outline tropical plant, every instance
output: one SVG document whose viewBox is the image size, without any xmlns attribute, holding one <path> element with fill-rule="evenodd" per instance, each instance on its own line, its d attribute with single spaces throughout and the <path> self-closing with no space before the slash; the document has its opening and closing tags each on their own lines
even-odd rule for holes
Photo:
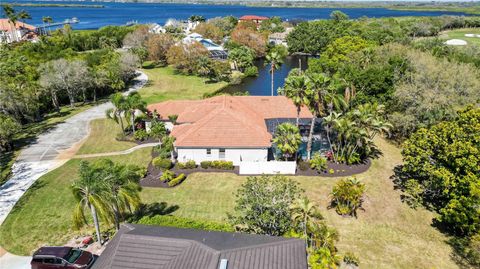
<svg viewBox="0 0 480 269">
<path fill-rule="evenodd" d="M 128 109 L 128 105 L 125 97 L 120 93 L 114 93 L 110 98 L 110 100 L 114 107 L 110 109 L 107 110 L 106 113 L 107 118 L 114 120 L 118 125 L 119 123 L 122 130 L 122 132 L 125 136 L 125 131 L 123 119 L 124 115 Z"/>
<path fill-rule="evenodd" d="M 313 157 L 309 162 L 311 168 L 316 170 L 319 171 L 326 171 L 327 169 L 327 159 L 324 157 L 318 152 L 316 152 L 313 156 Z"/>
<path fill-rule="evenodd" d="M 288 160 L 295 156 L 298 150 L 301 143 L 301 136 L 298 127 L 288 122 L 278 125 L 274 135 L 273 142 L 276 146 L 282 153 L 285 159 Z"/>
<path fill-rule="evenodd" d="M 274 235 L 276 236 L 283 235 L 293 227 L 292 216 L 290 207 L 299 196 L 302 190 L 298 187 L 298 183 L 283 176 L 264 176 L 248 177 L 246 182 L 239 188 L 236 194 L 236 199 L 235 214 L 229 216 L 230 221 L 238 230 L 260 234 Z"/>
<path fill-rule="evenodd" d="M 310 90 L 307 86 L 307 77 L 298 69 L 292 69 L 289 74 L 285 81 L 284 87 L 278 89 L 278 94 L 283 95 L 292 100 L 297 109 L 296 126 L 299 127 L 299 121 L 301 109 L 303 105 L 308 105 L 310 100 L 309 98 L 311 95 Z"/>
<path fill-rule="evenodd" d="M 77 203 L 73 213 L 73 221 L 76 228 L 79 228 L 88 222 L 84 212 L 89 209 L 93 220 L 96 232 L 97 241 L 101 244 L 103 244 L 100 229 L 100 219 L 103 219 L 108 224 L 112 222 L 114 217 L 114 214 L 109 204 L 111 195 L 109 192 L 109 188 L 108 183 L 101 179 L 88 162 L 82 161 L 80 164 L 79 173 L 79 177 L 72 185 L 72 191 Z"/>
<path fill-rule="evenodd" d="M 137 92 L 131 92 L 125 99 L 125 115 L 128 120 L 129 117 L 130 124 L 132 128 L 133 133 L 135 136 L 135 123 L 136 115 L 137 111 L 142 111 L 140 112 L 146 111 L 146 102 L 142 100 L 141 95 Z"/>
<path fill-rule="evenodd" d="M 357 216 L 356 211 L 361 207 L 365 190 L 365 184 L 358 180 L 354 177 L 338 181 L 333 188 L 331 193 L 332 199 L 331 205 L 335 208 L 337 213 L 344 216 Z"/>
<path fill-rule="evenodd" d="M 167 134 L 167 130 L 164 122 L 154 119 L 151 123 L 151 126 L 149 134 L 152 138 L 158 139 L 158 140 L 160 144 L 160 148 L 163 139 Z"/>
<path fill-rule="evenodd" d="M 312 202 L 305 196 L 303 196 L 295 201 L 290 207 L 293 222 L 294 222 L 297 228 L 301 230 L 306 241 L 308 246 L 312 245 L 310 240 L 308 240 L 312 238 L 311 234 L 313 230 L 314 225 L 317 225 L 319 221 L 323 219 L 323 217 L 320 212 L 316 204 Z"/>
<path fill-rule="evenodd" d="M 271 96 L 273 96 L 274 92 L 274 74 L 275 70 L 279 69 L 281 65 L 282 65 L 287 52 L 286 53 L 286 49 L 282 46 L 277 46 L 270 49 L 265 58 L 266 60 L 266 64 L 270 65 L 269 71 L 271 75 Z"/>
<path fill-rule="evenodd" d="M 161 177 L 160 175 L 160 180 L 164 182 L 168 182 L 167 183 L 174 179 L 176 175 L 175 174 L 173 171 L 169 170 L 165 170 L 164 172 L 163 170 Z"/>
<path fill-rule="evenodd" d="M 245 69 L 252 66 L 255 58 L 255 55 L 253 51 L 249 48 L 245 46 L 240 46 L 229 51 L 228 59 L 233 62 L 234 66 L 234 68 L 242 72 L 245 72 Z"/>
<path fill-rule="evenodd" d="M 175 125 L 177 123 L 178 115 L 176 114 L 172 114 L 174 115 L 169 115 L 168 118 L 170 122 Z"/>
</svg>

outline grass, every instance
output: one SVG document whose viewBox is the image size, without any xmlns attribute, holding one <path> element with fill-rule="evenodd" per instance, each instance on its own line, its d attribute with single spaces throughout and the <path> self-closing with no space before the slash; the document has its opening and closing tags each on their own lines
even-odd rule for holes
<svg viewBox="0 0 480 269">
<path fill-rule="evenodd" d="M 11 168 L 22 148 L 32 142 L 38 135 L 51 129 L 60 123 L 64 122 L 68 118 L 73 116 L 92 107 L 94 104 L 87 104 L 85 105 L 77 106 L 73 108 L 69 106 L 64 106 L 58 112 L 54 112 L 44 115 L 43 120 L 39 122 L 30 123 L 23 126 L 21 131 L 15 136 L 13 141 L 15 150 L 12 152 L 0 154 L 0 185 L 7 181 L 11 173 Z"/>
<path fill-rule="evenodd" d="M 78 231 L 74 231 L 72 227 L 72 214 L 75 204 L 74 198 L 70 190 L 70 186 L 78 174 L 78 167 L 81 160 L 75 159 L 69 161 L 61 167 L 41 177 L 21 198 L 0 228 L 0 245 L 4 248 L 13 253 L 21 255 L 29 255 L 40 246 L 45 245 L 60 245 L 64 244 L 76 234 L 81 233 Z M 110 160 L 127 164 L 134 164 L 146 166 L 150 158 L 150 149 L 142 149 L 131 154 L 118 156 L 109 157 Z"/>
<path fill-rule="evenodd" d="M 130 148 L 136 146 L 136 144 L 132 142 L 122 141 L 117 141 L 116 137 L 121 131 L 121 129 L 117 123 L 110 119 L 99 119 L 91 121 L 90 126 L 90 134 L 89 138 L 85 141 L 77 153 L 78 154 L 86 154 L 101 153 L 119 151 L 125 150 Z"/>
<path fill-rule="evenodd" d="M 203 78 L 178 74 L 175 71 L 172 67 L 162 67 L 164 68 L 145 69 L 141 71 L 146 73 L 149 78 L 149 83 L 139 91 L 145 101 L 149 104 L 156 103 L 167 100 L 182 99 L 201 99 L 205 93 L 212 93 L 226 86 L 227 82 L 211 83 L 205 83 Z"/>
<path fill-rule="evenodd" d="M 468 44 L 470 46 L 474 45 L 475 46 L 480 46 L 480 37 L 466 37 L 465 34 L 476 34 L 480 35 L 480 29 L 476 28 L 466 28 L 462 29 L 459 29 L 441 32 L 439 36 L 442 38 L 449 39 L 458 39 L 465 40 Z"/>
</svg>

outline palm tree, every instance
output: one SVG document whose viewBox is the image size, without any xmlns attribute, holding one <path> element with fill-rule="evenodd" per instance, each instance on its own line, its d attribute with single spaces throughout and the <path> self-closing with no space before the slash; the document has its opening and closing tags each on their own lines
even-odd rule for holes
<svg viewBox="0 0 480 269">
<path fill-rule="evenodd" d="M 274 136 L 273 141 L 277 146 L 282 153 L 286 160 L 287 160 L 296 154 L 301 143 L 301 136 L 299 132 L 299 128 L 296 126 L 288 122 L 286 122 L 277 126 L 275 133 L 275 138 Z"/>
<path fill-rule="evenodd" d="M 130 123 L 132 127 L 133 135 L 135 135 L 135 121 L 136 115 L 135 115 L 138 110 L 141 111 L 145 111 L 146 109 L 146 102 L 142 100 L 141 95 L 137 92 L 132 92 L 127 96 L 125 100 L 126 102 L 125 113 L 126 111 L 126 117 L 130 117 Z"/>
<path fill-rule="evenodd" d="M 296 69 L 292 69 L 288 76 L 285 80 L 284 88 L 279 88 L 279 94 L 281 94 L 292 100 L 297 109 L 296 125 L 298 128 L 299 124 L 300 113 L 302 105 L 308 105 L 310 100 L 311 93 L 308 91 L 310 90 L 307 86 L 307 79 L 305 75 L 300 71 Z"/>
<path fill-rule="evenodd" d="M 18 19 L 18 15 L 12 6 L 8 4 L 4 4 L 3 6 L 2 4 L 4 14 L 8 19 L 9 24 L 10 22 L 11 29 L 11 33 L 12 41 L 17 41 L 18 37 L 16 27 L 16 23 Z"/>
<path fill-rule="evenodd" d="M 120 93 L 114 93 L 110 98 L 111 103 L 114 105 L 114 108 L 108 109 L 106 113 L 107 118 L 113 119 L 118 125 L 119 123 L 122 130 L 123 135 L 125 135 L 125 130 L 123 120 L 123 116 L 126 111 L 127 107 L 127 102 L 124 96 Z"/>
<path fill-rule="evenodd" d="M 75 181 L 72 185 L 73 194 L 77 202 L 77 205 L 74 210 L 73 219 L 75 226 L 79 228 L 88 222 L 85 216 L 85 212 L 89 209 L 92 216 L 96 232 L 97 240 L 102 245 L 99 217 L 103 219 L 108 223 L 110 223 L 113 215 L 108 202 L 109 197 L 108 190 L 108 185 L 103 181 L 96 177 L 96 174 L 88 163 L 84 161 L 80 165 L 80 178 Z"/>
<path fill-rule="evenodd" d="M 51 23 L 53 23 L 53 21 L 52 17 L 48 16 L 44 16 L 46 17 L 42 17 L 42 22 L 45 24 L 46 23 L 50 26 Z M 44 30 L 45 32 L 45 29 Z"/>
<path fill-rule="evenodd" d="M 269 71 L 271 75 L 271 96 L 273 96 L 274 92 L 274 73 L 283 63 L 283 58 L 286 56 L 281 54 L 280 50 L 275 49 L 271 49 L 267 55 L 266 56 L 266 62 L 271 65 L 270 66 L 270 70 Z"/>
<path fill-rule="evenodd" d="M 319 211 L 317 205 L 312 202 L 305 196 L 296 200 L 294 204 L 290 207 L 292 214 L 292 219 L 298 226 L 302 228 L 305 240 L 306 240 L 307 246 L 311 245 L 311 241 L 308 240 L 310 232 L 313 226 L 319 221 L 323 219 L 323 217 Z"/>
<path fill-rule="evenodd" d="M 18 18 L 22 21 L 23 24 L 25 24 L 25 20 L 30 19 L 32 19 L 31 15 L 26 11 L 25 10 L 21 10 L 18 14 Z"/>
</svg>

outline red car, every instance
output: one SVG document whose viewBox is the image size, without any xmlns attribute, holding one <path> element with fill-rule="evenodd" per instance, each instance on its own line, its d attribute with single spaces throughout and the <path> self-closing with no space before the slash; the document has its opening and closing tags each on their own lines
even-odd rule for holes
<svg viewBox="0 0 480 269">
<path fill-rule="evenodd" d="M 97 257 L 91 253 L 77 248 L 67 247 L 42 247 L 33 254 L 31 265 L 31 269 L 55 269 L 59 268 L 66 269 L 87 269 L 91 267 Z"/>
</svg>

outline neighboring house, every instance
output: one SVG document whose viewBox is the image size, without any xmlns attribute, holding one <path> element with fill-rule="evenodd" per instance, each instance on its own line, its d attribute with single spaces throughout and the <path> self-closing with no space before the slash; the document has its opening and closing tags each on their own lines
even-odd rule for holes
<svg viewBox="0 0 480 269">
<path fill-rule="evenodd" d="M 166 32 L 165 28 L 160 25 L 156 23 L 154 23 L 149 25 L 149 32 L 155 34 L 165 33 Z"/>
<path fill-rule="evenodd" d="M 197 163 L 208 160 L 223 160 L 232 161 L 236 166 L 243 162 L 265 162 L 272 159 L 272 135 L 275 131 L 278 124 L 287 121 L 295 123 L 297 109 L 290 99 L 283 96 L 218 96 L 202 100 L 190 100 L 168 101 L 147 106 L 150 111 L 157 111 L 163 120 L 168 121 L 168 115 L 178 115 L 177 123 L 170 132 L 176 138 L 175 147 L 178 161 L 183 162 L 193 160 Z M 302 107 L 300 111 L 300 117 L 302 121 L 301 129 L 303 133 L 308 133 L 306 129 L 309 125 L 312 115 L 306 107 Z"/>
<path fill-rule="evenodd" d="M 239 18 L 239 20 L 240 22 L 244 22 L 251 21 L 255 23 L 258 27 L 260 25 L 262 21 L 270 19 L 268 17 L 252 15 L 246 15 Z"/>
<path fill-rule="evenodd" d="M 9 19 L 0 19 L 0 43 L 9 43 L 17 41 L 28 40 L 35 40 L 39 37 L 35 31 L 36 29 L 34 26 L 18 21 L 15 24 L 15 25 L 10 22 Z"/>
<path fill-rule="evenodd" d="M 192 33 L 188 35 L 183 39 L 183 43 L 188 43 L 196 41 L 203 45 L 209 52 L 211 58 L 224 60 L 227 59 L 228 55 L 226 51 L 225 51 L 223 47 L 213 42 L 212 40 L 203 38 L 203 36 L 197 33 Z"/>
<path fill-rule="evenodd" d="M 91 269 L 137 268 L 148 269 L 159 269 L 163 268 L 176 269 L 307 269 L 307 257 L 304 239 L 278 237 L 263 235 L 258 235 L 209 231 L 168 227 L 124 224 L 112 240 L 107 244 L 106 248 Z"/>
<path fill-rule="evenodd" d="M 278 33 L 273 33 L 269 35 L 269 40 L 267 41 L 271 44 L 276 45 L 282 45 L 286 47 L 287 47 L 287 43 L 286 39 L 288 35 L 293 29 L 294 28 L 286 28 L 284 32 Z"/>
</svg>

